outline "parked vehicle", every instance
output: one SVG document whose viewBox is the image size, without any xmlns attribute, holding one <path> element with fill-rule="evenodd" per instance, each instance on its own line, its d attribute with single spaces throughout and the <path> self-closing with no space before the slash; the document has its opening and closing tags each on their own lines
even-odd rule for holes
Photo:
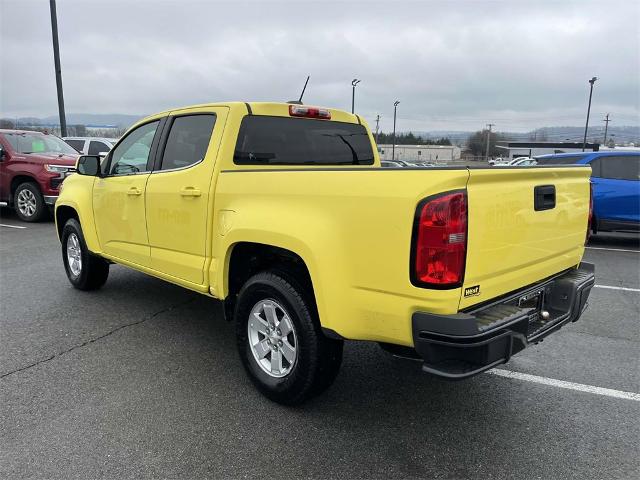
<svg viewBox="0 0 640 480">
<path fill-rule="evenodd" d="M 114 146 L 118 139 L 98 137 L 63 137 L 64 141 L 66 142 L 78 152 L 82 154 L 95 155 L 105 155 Z"/>
<path fill-rule="evenodd" d="M 382 167 L 391 168 L 400 168 L 404 166 L 400 163 L 395 161 L 387 160 L 383 160 L 381 161 L 381 165 Z"/>
<path fill-rule="evenodd" d="M 61 139 L 53 135 L 39 132 L 16 130 L 0 129 L 0 205 L 13 207 L 21 220 L 32 222 L 42 219 L 48 212 L 48 206 L 52 206 L 58 197 L 60 185 L 66 177 L 75 171 L 77 152 Z"/>
<path fill-rule="evenodd" d="M 153 115 L 132 127 L 101 163 L 97 156 L 81 156 L 77 174 L 68 178 L 56 207 L 56 225 L 62 248 L 62 259 L 70 284 L 81 290 L 99 289 L 107 280 L 110 262 L 116 262 L 223 301 L 225 316 L 235 322 L 239 355 L 251 380 L 269 399 L 286 404 L 296 404 L 328 388 L 340 368 L 344 339 L 375 341 L 394 353 L 423 359 L 423 371 L 445 378 L 464 379 L 507 361 L 514 354 L 582 315 L 594 278 L 594 266 L 581 262 L 589 217 L 589 171 L 588 167 L 401 169 L 381 168 L 372 133 L 360 116 L 333 109 L 274 103 L 227 103 L 196 106 Z"/>
<path fill-rule="evenodd" d="M 559 154 L 536 157 L 537 163 L 541 165 L 564 165 L 569 164 L 588 165 L 592 167 L 593 199 L 593 217 L 592 228 L 594 233 L 601 231 L 626 231 L 635 232 L 640 231 L 640 151 L 621 151 L 607 150 L 598 152 L 588 152 L 580 154 Z"/>
<path fill-rule="evenodd" d="M 537 163 L 534 158 L 524 157 L 518 157 L 510 161 L 507 165 L 511 165 L 515 167 L 528 167 L 532 165 L 536 165 Z"/>
</svg>

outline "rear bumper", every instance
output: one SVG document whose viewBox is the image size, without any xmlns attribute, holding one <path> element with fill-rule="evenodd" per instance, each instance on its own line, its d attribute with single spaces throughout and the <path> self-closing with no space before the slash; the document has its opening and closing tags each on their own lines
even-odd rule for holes
<svg viewBox="0 0 640 480">
<path fill-rule="evenodd" d="M 449 379 L 464 379 L 506 362 L 514 355 L 532 343 L 536 343 L 568 323 L 577 321 L 587 305 L 588 296 L 595 282 L 595 268 L 593 264 L 581 263 L 578 268 L 568 271 L 561 275 L 509 295 L 495 302 L 467 312 L 454 315 L 437 315 L 421 312 L 413 313 L 412 320 L 414 345 L 417 352 L 424 361 L 423 371 Z M 539 305 L 535 309 L 522 303 L 533 301 Z"/>
</svg>

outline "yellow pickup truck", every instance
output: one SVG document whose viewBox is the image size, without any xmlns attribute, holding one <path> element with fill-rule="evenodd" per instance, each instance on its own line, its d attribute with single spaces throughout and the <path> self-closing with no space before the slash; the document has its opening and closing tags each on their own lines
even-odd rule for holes
<svg viewBox="0 0 640 480">
<path fill-rule="evenodd" d="M 581 316 L 594 281 L 594 266 L 581 262 L 590 218 L 590 168 L 574 166 L 484 168 L 480 167 L 382 168 L 371 132 L 361 117 L 343 111 L 300 104 L 239 102 L 201 105 L 159 113 L 134 125 L 102 161 L 96 156 L 80 156 L 76 174 L 66 179 L 54 213 L 66 273 L 73 286 L 82 290 L 99 289 L 107 280 L 110 263 L 121 264 L 223 301 L 225 316 L 236 324 L 237 344 L 242 363 L 257 388 L 274 401 L 294 405 L 325 390 L 336 377 L 341 363 L 344 339 L 374 341 L 393 354 L 422 359 L 424 372 L 451 379 L 466 378 L 508 361 L 510 356 Z"/>
</svg>

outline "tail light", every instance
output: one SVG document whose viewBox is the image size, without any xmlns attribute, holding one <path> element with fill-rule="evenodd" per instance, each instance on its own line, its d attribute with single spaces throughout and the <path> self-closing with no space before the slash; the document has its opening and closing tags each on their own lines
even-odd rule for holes
<svg viewBox="0 0 640 480">
<path fill-rule="evenodd" d="M 302 117 L 324 119 L 331 120 L 331 113 L 328 109 L 298 105 L 289 105 L 289 112 L 290 116 L 298 117 Z"/>
<path fill-rule="evenodd" d="M 586 245 L 590 237 L 592 231 L 593 213 L 593 184 L 591 181 L 589 185 L 590 187 L 589 207 L 588 220 L 587 229 L 585 241 L 585 245 Z"/>
<path fill-rule="evenodd" d="M 463 281 L 466 257 L 467 239 L 467 196 L 465 191 L 454 191 L 423 200 L 418 206 L 416 213 L 416 222 L 414 226 L 411 267 L 411 279 L 413 284 L 417 286 L 443 289 L 459 287 Z"/>
</svg>

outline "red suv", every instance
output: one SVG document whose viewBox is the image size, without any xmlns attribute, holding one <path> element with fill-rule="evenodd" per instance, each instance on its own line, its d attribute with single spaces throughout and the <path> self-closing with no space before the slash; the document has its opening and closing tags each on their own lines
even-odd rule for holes
<svg viewBox="0 0 640 480">
<path fill-rule="evenodd" d="M 54 205 L 59 193 L 60 186 L 65 177 L 74 172 L 78 153 L 61 139 L 52 134 L 30 131 L 0 129 L 0 206 L 13 206 L 20 219 L 30 222 L 38 221 L 48 213 L 48 207 Z"/>
</svg>

